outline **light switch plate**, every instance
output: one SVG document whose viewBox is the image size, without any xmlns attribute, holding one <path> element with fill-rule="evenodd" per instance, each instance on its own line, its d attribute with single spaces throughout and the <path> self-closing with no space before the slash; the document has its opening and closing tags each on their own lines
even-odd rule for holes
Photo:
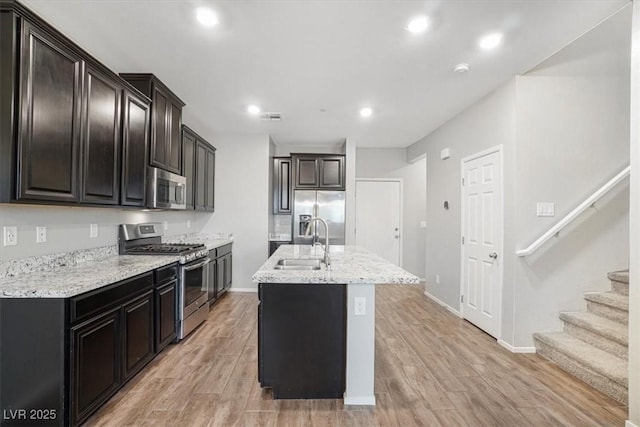
<svg viewBox="0 0 640 427">
<path fill-rule="evenodd" d="M 365 316 L 366 314 L 366 298 L 364 297 L 355 297 L 354 300 L 354 315 L 359 316 Z"/>
<path fill-rule="evenodd" d="M 43 227 L 36 227 L 36 243 L 45 243 L 47 239 L 47 232 L 46 227 L 42 226 Z"/>
<path fill-rule="evenodd" d="M 4 226 L 3 229 L 3 245 L 6 246 L 12 246 L 17 245 L 17 227 L 15 226 Z"/>
<path fill-rule="evenodd" d="M 187 220 L 187 228 L 191 228 L 191 220 Z"/>
<path fill-rule="evenodd" d="M 168 230 L 169 227 L 168 222 L 169 221 L 163 221 L 163 227 L 164 231 Z"/>
<path fill-rule="evenodd" d="M 96 238 L 98 235 L 98 225 L 96 224 L 90 224 L 90 238 Z"/>
<path fill-rule="evenodd" d="M 551 217 L 555 216 L 555 203 L 553 202 L 538 202 L 537 205 L 537 216 L 540 217 Z"/>
<path fill-rule="evenodd" d="M 420 221 L 419 226 L 421 229 L 425 229 L 427 225 L 426 221 Z"/>
</svg>

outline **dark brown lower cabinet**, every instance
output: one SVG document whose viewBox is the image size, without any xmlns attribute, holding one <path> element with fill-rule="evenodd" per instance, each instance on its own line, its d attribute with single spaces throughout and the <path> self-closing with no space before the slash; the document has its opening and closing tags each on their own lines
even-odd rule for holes
<svg viewBox="0 0 640 427">
<path fill-rule="evenodd" d="M 72 398 L 71 407 L 71 424 L 75 425 L 83 420 L 94 411 L 112 395 L 121 386 L 120 349 L 120 310 L 119 308 L 93 318 L 71 329 L 71 347 L 73 355 L 71 389 Z"/>
<path fill-rule="evenodd" d="M 153 311 L 154 298 L 153 291 L 150 290 L 134 301 L 128 304 L 123 307 L 123 326 L 124 338 L 123 336 L 124 350 L 123 356 L 124 378 L 125 381 L 132 377 L 154 357 L 154 309 Z"/>
<path fill-rule="evenodd" d="M 17 414 L 16 409 L 32 410 L 41 418 L 2 420 L 1 425 L 76 426 L 81 424 L 151 360 L 165 346 L 174 339 L 176 330 L 177 264 L 172 264 L 86 293 L 68 298 L 0 298 L 0 346 L 2 353 L 0 392 L 0 413 Z"/>
<path fill-rule="evenodd" d="M 176 338 L 177 334 L 177 315 L 176 311 L 177 307 L 177 281 L 174 280 L 157 288 L 155 293 L 156 297 L 156 352 L 159 352 Z"/>
</svg>

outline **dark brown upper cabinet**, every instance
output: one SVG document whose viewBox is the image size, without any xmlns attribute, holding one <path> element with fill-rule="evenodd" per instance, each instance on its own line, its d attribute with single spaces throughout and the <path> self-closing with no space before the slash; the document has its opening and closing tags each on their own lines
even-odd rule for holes
<svg viewBox="0 0 640 427">
<path fill-rule="evenodd" d="M 146 172 L 148 161 L 149 129 L 150 115 L 150 101 L 145 97 L 125 88 L 123 97 L 122 132 L 122 175 L 121 204 L 125 206 L 131 206 L 146 207 L 145 195 L 146 185 Z"/>
<path fill-rule="evenodd" d="M 216 149 L 212 146 L 204 139 L 187 126 L 183 124 L 182 128 L 183 152 L 183 171 L 187 181 L 187 188 L 186 192 L 188 209 L 192 208 L 198 211 L 214 212 L 215 186 L 215 153 Z"/>
<path fill-rule="evenodd" d="M 195 161 L 196 137 L 194 132 L 190 130 L 187 126 L 183 125 L 182 129 L 182 147 L 183 151 L 182 158 L 182 172 L 186 179 L 186 209 L 194 209 L 195 197 L 194 187 L 195 179 Z"/>
<path fill-rule="evenodd" d="M 314 189 L 341 190 L 345 189 L 345 155 L 321 154 L 292 154 L 294 189 Z"/>
<path fill-rule="evenodd" d="M 291 209 L 292 188 L 291 183 L 291 157 L 273 157 L 273 214 L 291 214 Z"/>
<path fill-rule="evenodd" d="M 151 99 L 150 148 L 149 165 L 156 167 L 178 174 L 182 174 L 182 139 L 181 135 L 182 109 L 185 104 L 166 86 L 155 76 L 151 74 L 124 73 L 119 75 Z"/>
<path fill-rule="evenodd" d="M 82 154 L 82 162 L 81 202 L 98 204 L 117 205 L 120 201 L 120 163 L 121 129 L 122 84 L 115 79 L 96 70 L 91 65 L 86 65 L 84 76 L 84 86 L 81 148 Z"/>
<path fill-rule="evenodd" d="M 16 1 L 2 0 L 0 4 L 0 203 L 23 202 L 46 204 L 129 206 L 144 206 L 144 196 L 150 126 L 149 101 L 133 87 L 51 26 Z M 179 168 L 179 161 L 171 161 L 171 166 Z M 176 158 L 175 148 L 170 152 Z"/>
<path fill-rule="evenodd" d="M 84 62 L 78 54 L 53 37 L 28 22 L 23 21 L 20 53 L 20 107 L 20 136 L 17 146 L 17 190 L 15 196 L 16 200 L 34 200 L 75 202 L 79 200 L 78 160 L 80 145 L 82 90 L 82 78 Z M 12 94 L 2 93 L 3 98 Z"/>
</svg>

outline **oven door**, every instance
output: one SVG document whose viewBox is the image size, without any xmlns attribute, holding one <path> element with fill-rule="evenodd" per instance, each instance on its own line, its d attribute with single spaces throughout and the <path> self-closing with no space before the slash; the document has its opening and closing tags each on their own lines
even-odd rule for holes
<svg viewBox="0 0 640 427">
<path fill-rule="evenodd" d="M 210 259 L 207 257 L 185 265 L 181 267 L 181 282 L 180 309 L 182 314 L 180 320 L 184 320 L 201 306 L 207 302 L 207 289 Z"/>
</svg>

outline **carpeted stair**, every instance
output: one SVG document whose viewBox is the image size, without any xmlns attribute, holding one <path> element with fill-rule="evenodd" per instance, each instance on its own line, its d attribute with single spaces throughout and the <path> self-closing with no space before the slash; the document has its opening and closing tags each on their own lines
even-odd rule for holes
<svg viewBox="0 0 640 427">
<path fill-rule="evenodd" d="M 628 270 L 608 273 L 608 277 L 611 282 L 611 292 L 591 292 L 584 295 L 587 305 L 587 312 L 565 312 L 560 314 L 560 318 L 563 322 L 563 332 L 535 333 L 534 338 L 537 353 L 557 364 L 563 369 L 579 378 L 605 394 L 622 403 L 627 404 L 628 386 L 628 307 L 629 277 Z"/>
</svg>

